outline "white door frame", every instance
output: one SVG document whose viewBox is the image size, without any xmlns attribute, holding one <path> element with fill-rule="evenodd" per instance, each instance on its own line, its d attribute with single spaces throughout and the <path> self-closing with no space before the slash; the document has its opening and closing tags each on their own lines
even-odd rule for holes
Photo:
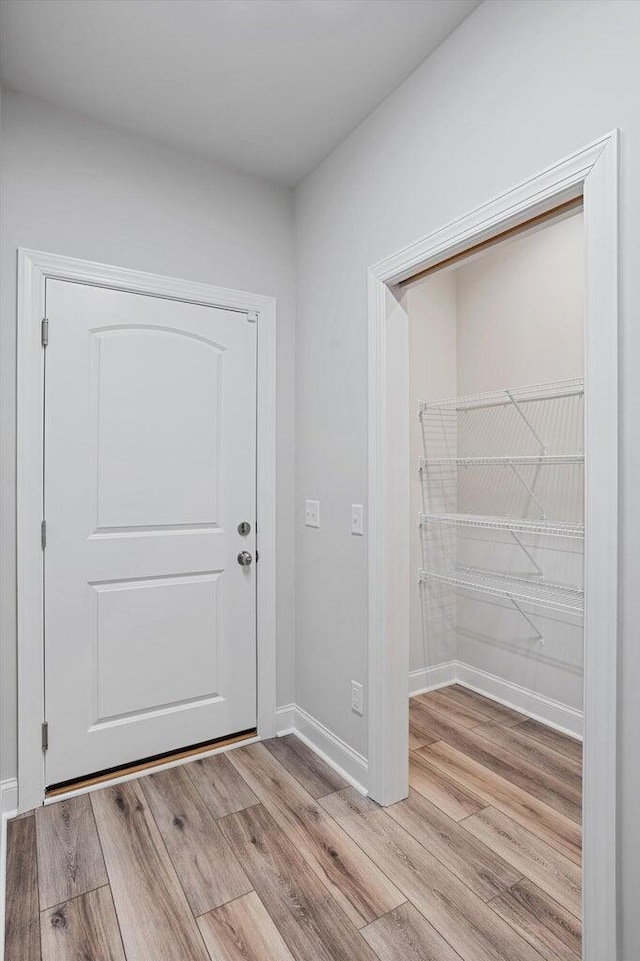
<svg viewBox="0 0 640 961">
<path fill-rule="evenodd" d="M 585 368 L 586 498 L 584 688 L 585 742 L 584 775 L 583 961 L 617 961 L 616 873 L 616 757 L 618 588 L 618 373 L 617 130 L 434 233 L 370 268 L 369 278 L 369 794 L 385 806 L 408 795 L 408 752 L 407 748 L 409 651 L 409 416 L 408 323 L 406 315 L 391 299 L 388 287 L 428 267 L 573 198 L 583 195 L 586 257 Z"/>
<path fill-rule="evenodd" d="M 45 788 L 44 756 L 41 745 L 41 723 L 45 720 L 44 661 L 43 558 L 41 543 L 44 495 L 44 352 L 41 340 L 41 321 L 44 316 L 45 283 L 47 278 L 95 285 L 186 302 L 257 313 L 257 513 L 256 548 L 260 555 L 257 570 L 257 725 L 259 738 L 276 736 L 276 576 L 275 572 L 276 458 L 276 311 L 274 298 L 21 248 L 18 253 L 17 406 L 18 738 L 18 812 L 43 804 Z"/>
</svg>

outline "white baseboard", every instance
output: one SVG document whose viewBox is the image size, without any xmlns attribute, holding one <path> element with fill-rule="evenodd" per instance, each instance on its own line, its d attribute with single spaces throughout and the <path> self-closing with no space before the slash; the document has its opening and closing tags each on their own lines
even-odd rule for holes
<svg viewBox="0 0 640 961">
<path fill-rule="evenodd" d="M 411 671 L 409 675 L 409 696 L 427 692 L 454 683 L 455 680 L 457 661 L 449 661 L 427 668 Z"/>
<path fill-rule="evenodd" d="M 16 779 L 8 779 L 0 782 L 0 815 L 9 818 L 16 815 L 18 803 L 18 783 Z"/>
<path fill-rule="evenodd" d="M 0 959 L 4 957 L 5 904 L 6 888 L 7 826 L 7 821 L 16 814 L 18 798 L 18 784 L 16 779 L 9 779 L 0 782 Z"/>
<path fill-rule="evenodd" d="M 456 670 L 456 682 L 518 711 L 578 740 L 582 740 L 583 728 L 583 712 L 487 672 L 457 661 Z"/>
<path fill-rule="evenodd" d="M 524 714 L 578 740 L 582 740 L 583 728 L 583 712 L 509 681 L 460 661 L 454 660 L 423 669 L 412 671 L 409 676 L 409 697 L 455 683 L 460 684 Z"/>
<path fill-rule="evenodd" d="M 582 739 L 582 712 L 509 681 L 454 659 L 432 667 L 411 672 L 409 676 L 408 690 L 409 696 L 458 683 L 577 739 Z M 328 728 L 297 705 L 293 703 L 277 708 L 277 735 L 295 734 L 359 791 L 366 795 L 368 782 L 368 760 L 338 737 Z"/>
<path fill-rule="evenodd" d="M 362 794 L 367 794 L 368 776 L 368 760 L 348 745 L 324 725 L 297 705 L 291 704 L 277 709 L 277 732 L 278 736 L 294 733 L 338 773 Z"/>
<path fill-rule="evenodd" d="M 277 736 L 284 736 L 288 734 L 295 733 L 295 721 L 296 705 L 292 703 L 287 705 L 277 708 L 276 713 L 276 730 Z"/>
</svg>

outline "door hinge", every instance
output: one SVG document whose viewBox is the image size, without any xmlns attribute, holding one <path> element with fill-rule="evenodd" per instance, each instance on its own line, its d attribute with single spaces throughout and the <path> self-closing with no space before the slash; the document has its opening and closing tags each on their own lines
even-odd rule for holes
<svg viewBox="0 0 640 961">
<path fill-rule="evenodd" d="M 41 545 L 43 550 L 46 546 L 47 540 L 47 529 L 46 520 L 42 520 L 41 525 Z"/>
<path fill-rule="evenodd" d="M 247 319 L 248 321 L 253 323 L 257 322 L 258 318 L 259 315 L 257 311 L 249 311 L 247 314 Z"/>
<path fill-rule="evenodd" d="M 44 721 L 42 724 L 41 730 L 42 748 L 43 752 L 48 750 L 49 744 L 49 729 L 48 722 Z"/>
<path fill-rule="evenodd" d="M 47 318 L 43 318 L 41 322 L 41 342 L 43 347 L 48 346 L 49 340 L 49 322 Z"/>
</svg>

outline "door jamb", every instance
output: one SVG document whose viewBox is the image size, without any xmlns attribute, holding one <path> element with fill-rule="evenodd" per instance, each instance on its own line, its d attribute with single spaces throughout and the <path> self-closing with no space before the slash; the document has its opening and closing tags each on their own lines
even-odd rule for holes
<svg viewBox="0 0 640 961">
<path fill-rule="evenodd" d="M 256 584 L 258 737 L 273 738 L 276 732 L 276 336 L 276 303 L 275 298 L 22 248 L 18 252 L 17 391 L 17 515 L 18 635 L 18 813 L 43 804 L 45 789 L 44 757 L 41 745 L 41 723 L 45 719 L 44 680 L 43 555 L 41 541 L 44 495 L 43 422 L 44 404 L 44 352 L 40 337 L 47 278 L 87 284 L 257 314 L 257 468 L 256 472 L 257 512 L 256 546 L 260 559 Z"/>
<path fill-rule="evenodd" d="M 585 506 L 586 528 L 585 553 L 584 684 L 585 745 L 584 774 L 583 961 L 617 960 L 617 881 L 616 772 L 618 588 L 618 288 L 617 207 L 618 130 L 614 131 L 461 218 L 369 268 L 369 282 L 369 795 L 385 806 L 407 796 L 408 782 L 408 673 L 409 545 L 408 328 L 406 315 L 390 296 L 390 286 L 581 194 L 584 204 L 586 286 L 585 335 Z"/>
</svg>

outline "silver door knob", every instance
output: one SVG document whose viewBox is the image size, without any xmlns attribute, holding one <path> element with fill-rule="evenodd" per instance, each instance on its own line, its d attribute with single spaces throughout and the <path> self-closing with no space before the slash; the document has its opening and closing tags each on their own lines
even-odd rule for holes
<svg viewBox="0 0 640 961">
<path fill-rule="evenodd" d="M 247 551 L 241 551 L 237 556 L 238 565 L 242 566 L 247 567 L 251 565 L 253 559 L 251 554 Z"/>
</svg>

